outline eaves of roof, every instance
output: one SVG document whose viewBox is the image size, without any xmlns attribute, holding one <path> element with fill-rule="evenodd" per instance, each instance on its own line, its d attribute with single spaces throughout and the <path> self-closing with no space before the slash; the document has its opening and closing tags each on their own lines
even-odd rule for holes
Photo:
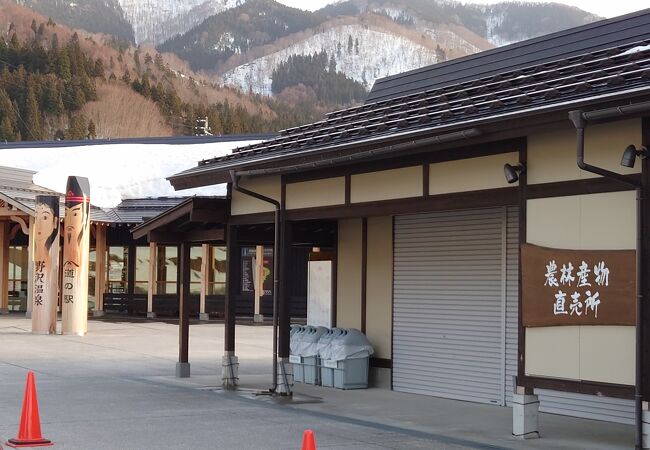
<svg viewBox="0 0 650 450">
<path fill-rule="evenodd" d="M 329 152 L 340 150 L 353 152 L 362 147 L 385 146 L 398 139 L 413 139 L 424 136 L 442 135 L 491 123 L 506 122 L 510 126 L 513 118 L 540 114 L 632 96 L 638 96 L 650 92 L 650 40 L 637 42 L 506 72 L 445 87 L 331 113 L 325 120 L 283 131 L 280 137 L 273 140 L 236 149 L 232 154 L 200 162 L 198 166 L 168 178 L 177 190 L 228 181 L 228 171 L 261 168 L 273 162 L 288 168 L 299 159 L 304 164 L 317 160 L 327 160 Z"/>
</svg>

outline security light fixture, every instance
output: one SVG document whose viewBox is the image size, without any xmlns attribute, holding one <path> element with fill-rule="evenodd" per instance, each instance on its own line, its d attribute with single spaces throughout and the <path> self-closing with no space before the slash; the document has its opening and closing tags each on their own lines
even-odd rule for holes
<svg viewBox="0 0 650 450">
<path fill-rule="evenodd" d="M 522 163 L 515 166 L 507 163 L 504 166 L 504 174 L 507 182 L 510 184 L 517 182 L 519 179 L 520 174 L 524 174 L 526 171 L 526 166 Z"/>
<path fill-rule="evenodd" d="M 639 157 L 642 159 L 646 158 L 648 155 L 648 151 L 646 147 L 642 147 L 638 149 L 633 145 L 629 145 L 624 151 L 621 160 L 621 166 L 631 168 L 633 168 L 635 164 L 636 158 Z"/>
</svg>

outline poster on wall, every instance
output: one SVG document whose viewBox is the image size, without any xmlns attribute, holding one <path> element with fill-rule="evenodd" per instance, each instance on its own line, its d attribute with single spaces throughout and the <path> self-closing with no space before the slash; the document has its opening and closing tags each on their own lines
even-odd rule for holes
<svg viewBox="0 0 650 450">
<path fill-rule="evenodd" d="M 249 293 L 254 294 L 255 290 L 255 279 L 254 272 L 256 253 L 256 247 L 246 247 L 241 250 L 242 273 L 241 280 L 242 283 L 241 288 L 242 293 Z M 273 277 L 272 273 L 273 265 L 273 248 L 264 248 L 264 256 L 262 276 L 263 278 L 262 283 L 265 296 L 272 295 L 273 283 Z"/>
<path fill-rule="evenodd" d="M 309 261 L 308 266 L 308 291 L 307 314 L 307 324 L 314 326 L 323 326 L 328 328 L 332 327 L 332 261 L 323 260 L 325 261 Z"/>
<path fill-rule="evenodd" d="M 535 327 L 573 325 L 634 325 L 636 314 L 636 259 L 634 250 L 570 250 L 549 248 L 526 244 L 521 248 L 522 284 L 522 323 L 524 327 Z"/>
</svg>

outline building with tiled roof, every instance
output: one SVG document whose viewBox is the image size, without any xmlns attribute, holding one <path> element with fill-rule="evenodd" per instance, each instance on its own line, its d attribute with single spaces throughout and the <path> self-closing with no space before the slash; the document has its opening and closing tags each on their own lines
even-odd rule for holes
<svg viewBox="0 0 650 450">
<path fill-rule="evenodd" d="M 292 373 L 288 305 L 295 281 L 292 277 L 293 249 L 310 247 L 310 268 L 318 266 L 320 291 L 308 297 L 308 324 L 362 330 L 375 348 L 370 363 L 371 383 L 398 391 L 513 408 L 513 434 L 521 438 L 539 437 L 538 411 L 630 424 L 629 441 L 636 440 L 636 448 L 648 448 L 644 404 L 650 400 L 650 311 L 645 300 L 650 293 L 650 207 L 650 9 L 377 80 L 365 104 L 328 114 L 323 120 L 282 131 L 278 137 L 208 159 L 168 178 L 177 190 L 229 182 L 231 216 L 226 235 L 229 255 L 253 241 L 275 246 L 278 266 L 278 374 Z M 231 259 L 233 270 L 226 298 L 226 310 L 233 307 L 238 293 L 238 261 Z M 225 362 L 236 355 L 233 320 L 226 319 Z M 291 378 L 277 377 L 276 392 L 291 392 Z"/>
</svg>

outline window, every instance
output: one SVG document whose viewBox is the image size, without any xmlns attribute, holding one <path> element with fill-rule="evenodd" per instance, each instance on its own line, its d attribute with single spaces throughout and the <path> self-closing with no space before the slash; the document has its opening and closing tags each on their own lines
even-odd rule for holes
<svg viewBox="0 0 650 450">
<path fill-rule="evenodd" d="M 227 262 L 226 257 L 226 247 L 210 246 L 210 259 L 209 276 L 207 294 L 210 295 L 225 295 L 226 275 Z"/>
<path fill-rule="evenodd" d="M 28 248 L 25 246 L 9 246 L 8 284 L 9 309 L 15 311 L 26 310 L 27 297 L 28 257 Z"/>
<path fill-rule="evenodd" d="M 149 267 L 150 259 L 150 247 L 137 246 L 136 248 L 135 259 L 136 257 L 135 266 L 135 279 L 134 294 L 148 294 Z"/>
<path fill-rule="evenodd" d="M 202 253 L 202 246 L 192 246 L 190 249 L 190 295 L 200 295 L 201 291 L 201 279 L 202 277 L 201 272 L 203 256 Z"/>
<path fill-rule="evenodd" d="M 128 246 L 112 246 L 108 248 L 107 271 L 107 292 L 114 294 L 123 294 L 127 293 L 128 283 Z"/>
<path fill-rule="evenodd" d="M 157 293 L 161 295 L 166 294 L 177 294 L 178 256 L 178 248 L 174 246 L 158 246 L 157 271 Z"/>
</svg>

